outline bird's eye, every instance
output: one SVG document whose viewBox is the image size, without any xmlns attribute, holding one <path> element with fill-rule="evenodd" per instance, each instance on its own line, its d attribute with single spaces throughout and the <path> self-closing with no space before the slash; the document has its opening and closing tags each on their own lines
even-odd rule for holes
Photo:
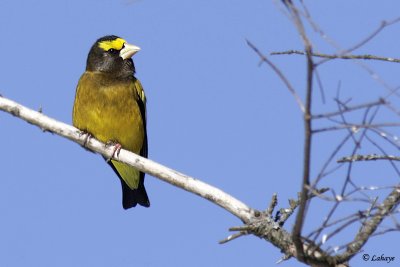
<svg viewBox="0 0 400 267">
<path fill-rule="evenodd" d="M 108 52 L 113 53 L 117 52 L 116 51 L 116 50 L 112 48 L 108 50 Z"/>
</svg>

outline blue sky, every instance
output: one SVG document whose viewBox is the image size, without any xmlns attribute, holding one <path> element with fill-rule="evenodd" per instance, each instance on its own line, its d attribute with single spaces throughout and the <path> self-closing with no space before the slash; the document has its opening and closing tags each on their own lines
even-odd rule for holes
<svg viewBox="0 0 400 267">
<path fill-rule="evenodd" d="M 303 47 L 293 26 L 273 1 L 232 1 L 126 0 L 52 1 L 2 0 L 0 4 L 1 61 L 0 94 L 34 109 L 42 108 L 44 114 L 70 124 L 76 84 L 85 67 L 86 57 L 90 47 L 97 38 L 109 34 L 118 35 L 143 48 L 134 58 L 138 77 L 145 88 L 148 100 L 149 158 L 218 187 L 257 209 L 265 209 L 273 193 L 277 191 L 281 207 L 286 207 L 287 199 L 295 197 L 300 185 L 303 134 L 301 114 L 290 94 L 273 72 L 265 66 L 258 67 L 258 58 L 246 44 L 246 38 L 266 53 Z M 2 141 L 0 191 L 0 266 L 270 266 L 282 257 L 279 250 L 267 243 L 254 237 L 245 237 L 221 246 L 217 242 L 227 236 L 229 227 L 240 225 L 240 221 L 218 207 L 148 175 L 145 182 L 152 208 L 122 209 L 120 182 L 100 156 L 88 152 L 70 141 L 42 131 L 5 113 L 0 113 L 0 137 Z M 399 1 L 307 1 L 311 14 L 328 35 L 344 48 L 352 46 L 370 34 L 382 20 L 395 18 L 400 8 Z M 317 106 L 320 111 L 333 109 L 332 99 L 340 81 L 342 97 L 353 97 L 355 103 L 372 100 L 386 93 L 385 88 L 360 66 L 351 62 L 335 61 L 323 65 L 320 69 L 328 104 Z M 354 53 L 399 57 L 400 23 L 384 29 L 379 36 Z M 285 73 L 302 97 L 305 83 L 304 60 L 302 56 L 283 56 L 271 58 Z M 397 247 L 398 232 L 375 238 L 365 248 L 366 252 L 400 257 Z M 398 183 L 398 178 L 383 163 L 367 170 L 364 163 L 358 174 L 366 176 L 365 184 L 373 185 L 384 180 L 386 185 Z M 366 62 L 391 86 L 398 86 L 398 64 Z M 331 134 L 316 139 L 315 167 L 338 140 L 337 135 Z M 316 50 L 331 53 L 336 50 L 312 34 Z M 315 205 L 319 210 L 329 207 L 325 201 Z M 354 265 L 362 264 L 361 256 L 355 256 Z M 292 260 L 283 266 L 302 266 Z M 315 218 L 310 216 L 308 229 L 312 229 Z M 320 94 L 316 91 L 315 100 L 320 103 Z M 291 229 L 293 221 L 288 221 L 286 228 Z M 319 218 L 322 212 L 310 213 Z"/>
</svg>

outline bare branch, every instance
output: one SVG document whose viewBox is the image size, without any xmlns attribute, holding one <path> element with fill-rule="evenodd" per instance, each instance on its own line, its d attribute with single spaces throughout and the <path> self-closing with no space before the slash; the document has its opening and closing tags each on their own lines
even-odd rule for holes
<svg viewBox="0 0 400 267">
<path fill-rule="evenodd" d="M 87 140 L 80 130 L 69 125 L 55 120 L 46 116 L 41 113 L 25 107 L 15 102 L 0 96 L 0 109 L 17 117 L 22 119 L 31 124 L 38 126 L 42 130 L 54 133 L 82 145 L 87 141 L 85 148 L 98 153 L 106 157 L 125 163 L 162 180 L 173 185 L 200 196 L 223 208 L 243 221 L 246 225 L 230 229 L 240 231 L 240 233 L 232 235 L 220 242 L 224 243 L 243 235 L 252 234 L 256 235 L 271 243 L 282 251 L 289 257 L 298 257 L 290 234 L 282 228 L 269 217 L 265 217 L 264 214 L 249 207 L 240 201 L 217 188 L 150 160 L 142 157 L 123 149 L 120 151 L 119 155 L 114 155 L 114 146 L 108 146 L 93 138 Z M 330 257 L 311 244 L 305 244 L 303 249 L 307 250 L 313 247 L 313 256 L 317 262 L 320 261 L 324 262 L 329 259 L 322 258 L 322 256 Z"/>
<path fill-rule="evenodd" d="M 400 198 L 400 187 L 396 187 L 385 200 L 383 204 L 379 205 L 377 212 L 361 226 L 358 233 L 354 239 L 352 243 L 347 246 L 347 251 L 344 253 L 335 257 L 338 262 L 347 261 L 357 253 L 358 253 L 374 232 L 386 216 L 387 216 L 391 213 L 392 209 L 398 205 Z"/>
<path fill-rule="evenodd" d="M 376 60 L 389 62 L 400 63 L 400 59 L 387 57 L 383 57 L 374 55 L 358 55 L 338 54 L 331 54 L 317 53 L 315 52 L 311 54 L 313 55 L 311 56 L 315 57 L 333 59 L 351 59 L 372 60 Z M 306 55 L 306 52 L 298 50 L 289 50 L 287 51 L 271 52 L 270 55 L 290 55 L 294 54 L 299 55 Z"/>
<path fill-rule="evenodd" d="M 114 146 L 107 146 L 92 137 L 87 143 L 85 147 L 106 157 L 111 158 L 130 165 L 141 171 L 145 172 L 166 182 L 202 197 L 225 209 L 232 214 L 240 219 L 244 222 L 249 222 L 254 215 L 254 210 L 249 207 L 237 199 L 219 189 L 194 178 L 164 166 L 160 164 L 123 149 L 120 151 L 119 155 L 114 155 Z M 67 124 L 55 120 L 33 110 L 27 108 L 15 102 L 0 96 L 0 109 L 24 120 L 30 123 L 38 126 L 43 130 L 55 133 L 79 144 L 83 145 L 86 138 L 82 135 L 81 131 Z"/>
<path fill-rule="evenodd" d="M 250 234 L 246 231 L 241 231 L 241 232 L 230 235 L 224 239 L 220 241 L 219 240 L 219 244 L 224 244 L 228 242 L 236 239 L 242 236 Z"/>
<path fill-rule="evenodd" d="M 315 119 L 327 118 L 340 115 L 345 113 L 350 112 L 361 109 L 373 107 L 374 106 L 387 104 L 386 100 L 385 100 L 381 98 L 377 101 L 361 104 L 353 106 L 349 106 L 345 105 L 342 110 L 335 111 L 322 114 L 313 115 L 312 118 Z"/>
<path fill-rule="evenodd" d="M 269 205 L 265 212 L 267 215 L 272 216 L 272 214 L 275 208 L 278 203 L 278 200 L 277 195 L 275 192 L 272 197 Z"/>
<path fill-rule="evenodd" d="M 262 53 L 261 53 L 257 47 L 250 42 L 251 41 L 246 40 L 247 44 L 253 49 L 260 58 L 262 63 L 263 62 L 267 63 L 284 83 L 288 89 L 295 99 L 302 112 L 304 113 L 305 109 L 304 105 L 301 99 L 298 95 L 293 87 L 288 80 L 278 68 Z"/>
<path fill-rule="evenodd" d="M 312 128 L 312 111 L 311 113 L 313 90 L 313 78 L 315 66 L 312 57 L 312 45 L 307 35 L 299 14 L 297 8 L 293 5 L 292 1 L 287 0 L 283 0 L 283 2 L 286 6 L 301 38 L 305 47 L 306 55 L 307 72 L 306 77 L 306 95 L 304 117 L 304 134 L 305 138 L 304 143 L 303 166 L 303 174 L 299 207 L 292 233 L 293 241 L 295 245 L 299 260 L 306 263 L 308 262 L 308 258 L 304 252 L 304 246 L 301 235 L 306 213 L 307 197 L 309 193 L 310 180 L 311 162 Z"/>
<path fill-rule="evenodd" d="M 391 160 L 400 161 L 400 157 L 396 156 L 388 155 L 383 155 L 372 154 L 368 155 L 355 155 L 347 157 L 344 157 L 336 161 L 339 163 L 346 162 L 363 161 L 367 161 L 386 160 Z"/>
<path fill-rule="evenodd" d="M 348 124 L 343 124 L 335 126 L 331 126 L 322 128 L 315 129 L 314 128 L 313 133 L 317 133 L 330 131 L 339 130 L 345 130 L 350 129 L 354 133 L 358 132 L 361 129 L 374 129 L 382 127 L 399 127 L 400 123 L 386 123 L 366 124 L 354 124 L 346 123 Z"/>
<path fill-rule="evenodd" d="M 290 207 L 285 209 L 281 209 L 279 212 L 280 214 L 279 218 L 280 217 L 277 221 L 277 222 L 281 227 L 293 213 L 298 206 L 299 206 L 301 202 L 301 197 L 299 193 L 299 197 L 297 200 L 289 199 L 289 205 Z M 309 186 L 308 188 L 311 193 L 307 196 L 307 200 L 309 200 L 317 196 L 322 196 L 325 192 L 329 190 L 329 188 L 313 189 L 312 190 Z"/>
</svg>

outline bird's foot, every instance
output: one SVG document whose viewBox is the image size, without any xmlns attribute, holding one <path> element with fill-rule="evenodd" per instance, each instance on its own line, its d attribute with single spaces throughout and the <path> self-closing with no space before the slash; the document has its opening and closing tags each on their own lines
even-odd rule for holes
<svg viewBox="0 0 400 267">
<path fill-rule="evenodd" d="M 86 131 L 81 131 L 80 134 L 80 136 L 85 136 L 82 146 L 86 148 L 88 143 L 93 136 L 92 134 Z"/>
<path fill-rule="evenodd" d="M 111 156 L 112 157 L 110 157 L 105 161 L 109 162 L 115 155 L 118 156 L 119 156 L 121 148 L 122 148 L 121 144 L 117 143 L 119 142 L 113 141 L 109 141 L 106 143 L 106 147 L 113 146 L 114 146 L 113 152 Z"/>
</svg>

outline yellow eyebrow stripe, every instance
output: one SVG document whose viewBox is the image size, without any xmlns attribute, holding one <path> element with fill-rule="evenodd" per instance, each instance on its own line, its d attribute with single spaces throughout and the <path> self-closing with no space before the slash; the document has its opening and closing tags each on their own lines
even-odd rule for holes
<svg viewBox="0 0 400 267">
<path fill-rule="evenodd" d="M 125 40 L 121 38 L 118 38 L 114 40 L 108 40 L 100 42 L 98 46 L 104 50 L 107 51 L 111 49 L 120 50 L 123 48 L 124 43 L 126 43 L 126 41 Z"/>
</svg>

